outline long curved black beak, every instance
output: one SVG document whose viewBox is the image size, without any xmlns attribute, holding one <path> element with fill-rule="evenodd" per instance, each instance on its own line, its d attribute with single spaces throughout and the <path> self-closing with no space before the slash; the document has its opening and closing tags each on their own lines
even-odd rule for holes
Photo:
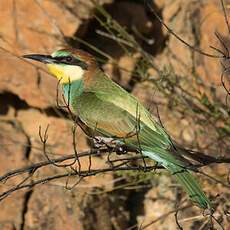
<svg viewBox="0 0 230 230">
<path fill-rule="evenodd" d="M 34 60 L 47 64 L 56 62 L 55 61 L 55 60 L 52 56 L 48 55 L 34 54 L 30 54 L 28 55 L 24 55 L 21 57 Z"/>
</svg>

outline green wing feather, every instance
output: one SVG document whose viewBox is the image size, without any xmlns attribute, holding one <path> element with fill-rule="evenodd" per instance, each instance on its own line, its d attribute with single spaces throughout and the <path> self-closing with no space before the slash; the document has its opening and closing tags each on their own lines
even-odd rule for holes
<svg viewBox="0 0 230 230">
<path fill-rule="evenodd" d="M 81 96 L 74 99 L 77 100 L 76 106 L 74 109 L 79 115 L 80 119 L 89 127 L 95 130 L 105 136 L 118 138 L 123 140 L 128 145 L 138 149 L 141 144 L 142 153 L 152 159 L 158 162 L 171 172 L 178 180 L 190 197 L 191 200 L 203 208 L 207 208 L 211 207 L 210 202 L 191 173 L 186 168 L 186 162 L 180 154 L 176 152 L 172 153 L 173 144 L 164 129 L 157 123 L 155 118 L 138 102 L 136 98 L 132 96 L 102 73 L 99 73 L 96 79 L 92 84 L 92 86 L 85 89 Z M 138 141 L 136 135 L 128 137 L 130 133 L 134 133 L 138 131 Z M 141 129 L 137 130 L 137 122 L 140 128 Z"/>
</svg>

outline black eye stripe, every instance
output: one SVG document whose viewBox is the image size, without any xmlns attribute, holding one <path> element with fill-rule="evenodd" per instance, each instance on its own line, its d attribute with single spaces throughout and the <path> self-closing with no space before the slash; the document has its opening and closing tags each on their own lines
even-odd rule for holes
<svg viewBox="0 0 230 230">
<path fill-rule="evenodd" d="M 55 57 L 56 63 L 60 64 L 60 63 L 64 64 L 73 65 L 79 66 L 86 70 L 88 69 L 88 65 L 83 61 L 72 56 L 58 56 L 60 57 Z"/>
<path fill-rule="evenodd" d="M 68 62 L 72 62 L 73 61 L 73 57 L 69 56 L 64 59 Z"/>
<path fill-rule="evenodd" d="M 71 62 L 75 59 L 71 56 L 58 56 L 60 57 L 55 57 L 55 60 L 59 62 Z"/>
</svg>

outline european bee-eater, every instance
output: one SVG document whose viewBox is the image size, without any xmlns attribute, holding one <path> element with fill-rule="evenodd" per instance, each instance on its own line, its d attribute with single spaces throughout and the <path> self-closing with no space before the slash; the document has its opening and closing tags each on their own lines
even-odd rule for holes
<svg viewBox="0 0 230 230">
<path fill-rule="evenodd" d="M 109 78 L 98 66 L 93 56 L 81 50 L 73 49 L 62 49 L 52 53 L 51 55 L 42 55 L 38 54 L 26 55 L 24 57 L 45 63 L 48 67 L 49 71 L 59 80 L 63 88 L 63 92 L 73 111 L 86 126 L 100 133 L 100 135 L 107 137 L 111 137 L 121 143 L 138 150 L 144 155 L 157 162 L 172 173 L 188 194 L 191 200 L 202 208 L 211 208 L 211 203 L 202 190 L 197 181 L 191 173 L 187 166 L 187 163 L 180 154 L 180 150 L 176 148 L 173 142 L 162 126 L 158 122 L 156 118 L 134 97 Z"/>
</svg>

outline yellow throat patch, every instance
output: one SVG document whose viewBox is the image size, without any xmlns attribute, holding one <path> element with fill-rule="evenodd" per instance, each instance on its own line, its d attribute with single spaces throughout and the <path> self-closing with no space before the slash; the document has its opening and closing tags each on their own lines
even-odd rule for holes
<svg viewBox="0 0 230 230">
<path fill-rule="evenodd" d="M 53 64 L 47 64 L 49 71 L 52 74 L 61 82 L 59 83 L 66 84 L 72 82 L 76 80 L 82 79 L 84 74 L 84 70 L 79 66 L 71 65 Z"/>
</svg>

